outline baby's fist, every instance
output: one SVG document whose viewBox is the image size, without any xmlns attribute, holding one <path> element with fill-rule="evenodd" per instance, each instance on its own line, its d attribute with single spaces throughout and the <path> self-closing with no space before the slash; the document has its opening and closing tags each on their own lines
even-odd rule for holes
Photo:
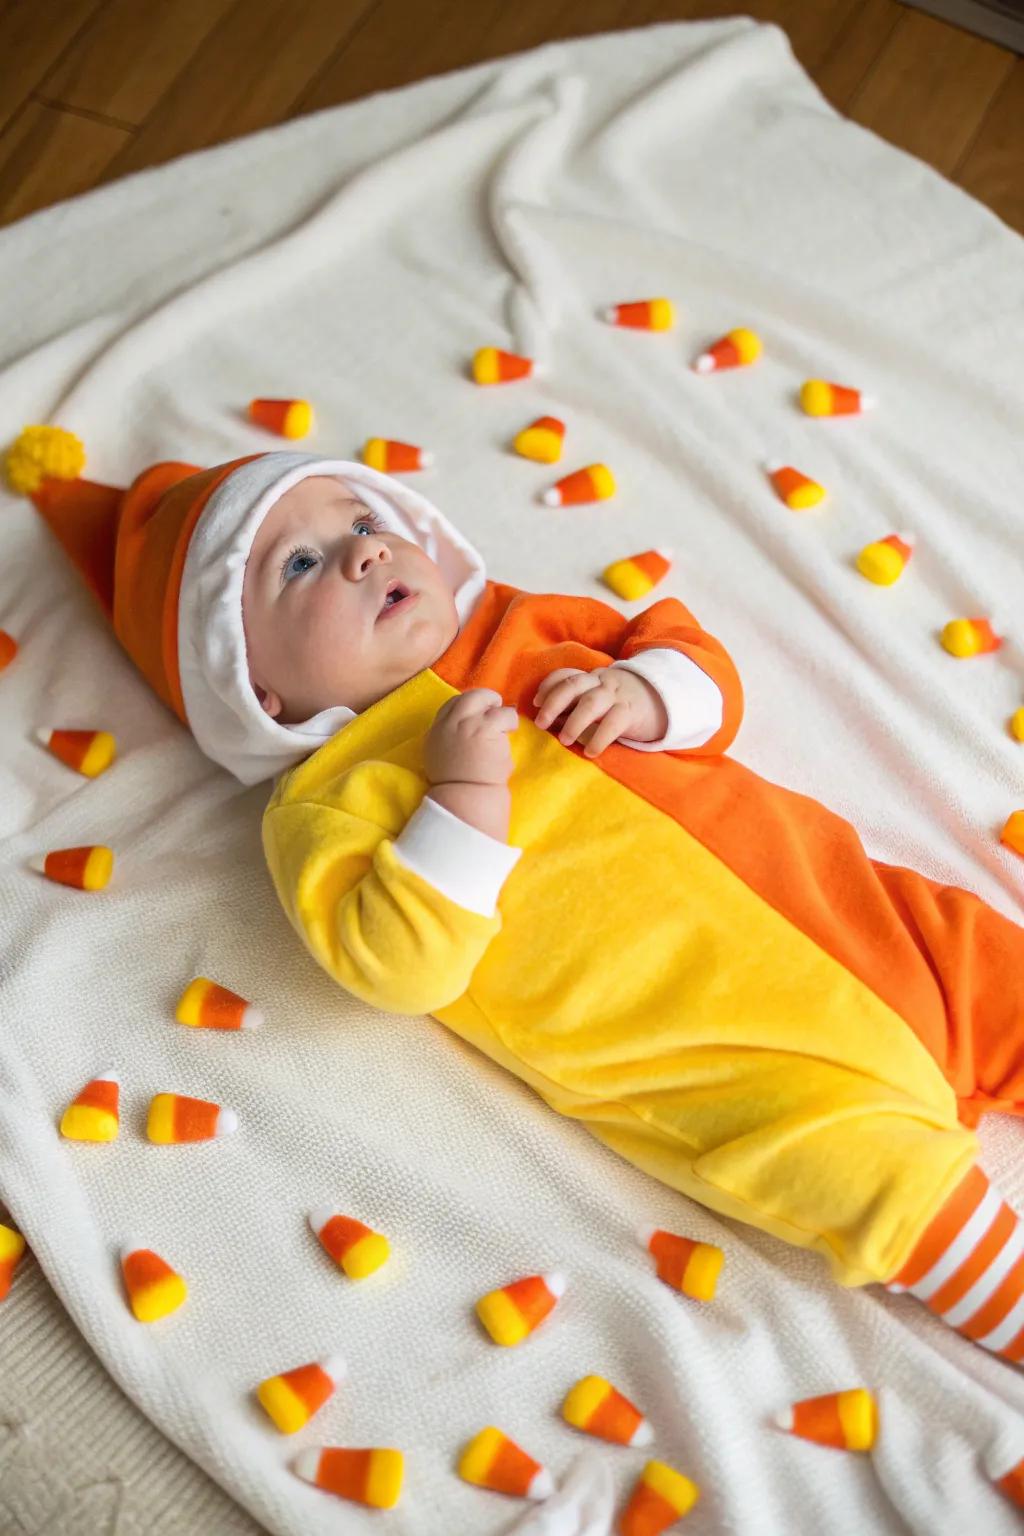
<svg viewBox="0 0 1024 1536">
<path fill-rule="evenodd" d="M 517 729 L 519 718 L 516 709 L 502 704 L 501 695 L 493 689 L 477 688 L 452 696 L 438 711 L 426 737 L 424 748 L 424 768 L 429 784 L 466 783 L 506 785 L 514 767 L 508 733 Z"/>
</svg>

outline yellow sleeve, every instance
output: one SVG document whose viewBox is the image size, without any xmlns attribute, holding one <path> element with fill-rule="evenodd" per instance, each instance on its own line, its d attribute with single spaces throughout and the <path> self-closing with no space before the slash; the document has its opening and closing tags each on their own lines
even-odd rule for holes
<svg viewBox="0 0 1024 1536">
<path fill-rule="evenodd" d="M 522 852 L 480 832 L 424 796 L 426 782 L 414 771 L 388 761 L 362 762 L 317 787 L 316 797 L 290 798 L 277 789 L 263 816 L 263 845 L 274 886 L 291 923 L 317 962 L 349 992 L 382 1010 L 415 1015 L 433 1012 L 463 996 L 482 955 L 503 924 L 496 900 L 501 884 Z"/>
</svg>

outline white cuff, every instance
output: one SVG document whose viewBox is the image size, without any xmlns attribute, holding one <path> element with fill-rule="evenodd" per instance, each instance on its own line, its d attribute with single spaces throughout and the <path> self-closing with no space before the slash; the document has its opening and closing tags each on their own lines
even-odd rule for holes
<svg viewBox="0 0 1024 1536">
<path fill-rule="evenodd" d="M 723 699 L 719 686 L 684 652 L 668 648 L 649 648 L 626 660 L 613 663 L 613 667 L 623 667 L 640 675 L 658 691 L 668 715 L 668 725 L 664 736 L 658 741 L 644 742 L 622 737 L 619 743 L 642 751 L 677 750 L 699 747 L 712 738 L 721 727 L 723 718 Z"/>
<path fill-rule="evenodd" d="M 393 844 L 399 862 L 416 873 L 456 904 L 489 918 L 494 916 L 498 893 L 524 850 L 499 841 L 458 817 L 426 795 Z"/>
</svg>

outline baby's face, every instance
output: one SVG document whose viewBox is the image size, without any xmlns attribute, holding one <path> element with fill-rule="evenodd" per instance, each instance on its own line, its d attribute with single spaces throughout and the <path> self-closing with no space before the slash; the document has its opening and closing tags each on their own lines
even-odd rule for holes
<svg viewBox="0 0 1024 1536">
<path fill-rule="evenodd" d="M 327 708 L 344 704 L 358 713 L 427 667 L 452 644 L 460 628 L 454 595 L 436 563 L 416 544 L 381 528 L 379 519 L 341 480 L 311 475 L 279 498 L 261 525 L 246 564 L 243 589 L 243 619 L 251 681 L 264 709 L 283 724 L 299 723 Z M 391 611 L 382 610 L 388 585 L 397 581 L 409 595 Z"/>
</svg>

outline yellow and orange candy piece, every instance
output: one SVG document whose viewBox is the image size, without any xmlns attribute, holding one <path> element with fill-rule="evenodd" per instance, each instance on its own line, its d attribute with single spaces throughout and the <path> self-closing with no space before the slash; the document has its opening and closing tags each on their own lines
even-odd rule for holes
<svg viewBox="0 0 1024 1536">
<path fill-rule="evenodd" d="M 697 357 L 693 364 L 694 371 L 703 374 L 751 365 L 762 355 L 763 345 L 758 335 L 747 327 L 733 329 L 713 343 L 708 349 Z"/>
<path fill-rule="evenodd" d="M 1014 738 L 1018 741 L 1024 742 L 1024 705 L 1016 710 L 1010 720 L 1009 725 L 1010 731 Z"/>
<path fill-rule="evenodd" d="M 800 392 L 800 404 L 805 413 L 813 417 L 824 417 L 859 414 L 874 408 L 876 402 L 874 397 L 847 386 L 819 379 L 811 379 L 804 382 Z"/>
<path fill-rule="evenodd" d="M 329 1446 L 320 1448 L 310 1447 L 300 1453 L 292 1465 L 296 1475 L 316 1487 L 347 1500 L 375 1508 L 388 1509 L 397 1506 L 401 1493 L 404 1469 L 403 1453 L 397 1449 L 379 1447 L 356 1449 Z"/>
<path fill-rule="evenodd" d="M 144 1323 L 154 1322 L 176 1311 L 187 1300 L 188 1288 L 184 1278 L 151 1249 L 138 1245 L 125 1245 L 121 1255 L 122 1274 L 130 1307 L 137 1320 Z"/>
<path fill-rule="evenodd" d="M 65 1110 L 60 1123 L 60 1134 L 67 1139 L 105 1144 L 116 1139 L 119 1132 L 119 1081 L 113 1073 L 104 1073 L 89 1081 Z"/>
<path fill-rule="evenodd" d="M 427 469 L 433 462 L 433 453 L 418 446 L 395 440 L 377 438 L 368 438 L 362 449 L 362 460 L 366 465 L 384 473 L 404 473 Z"/>
<path fill-rule="evenodd" d="M 625 601 L 636 601 L 646 596 L 661 581 L 671 568 L 673 552 L 670 548 L 648 549 L 614 562 L 605 568 L 601 578 L 611 591 Z"/>
<path fill-rule="evenodd" d="M 505 1347 L 517 1346 L 534 1331 L 552 1311 L 565 1291 L 566 1278 L 558 1272 L 549 1274 L 525 1277 L 484 1295 L 476 1302 L 475 1309 L 481 1322 L 495 1343 Z"/>
<path fill-rule="evenodd" d="M 985 1471 L 999 1490 L 1019 1508 L 1024 1510 L 1024 1457 L 1004 1472 L 999 1472 L 999 1466 L 1004 1463 L 1004 1459 L 998 1461 L 990 1456 L 986 1458 Z"/>
<path fill-rule="evenodd" d="M 5 1224 L 0 1223 L 0 1303 L 6 1298 L 10 1290 L 14 1272 L 25 1250 L 25 1240 L 20 1233 Z"/>
<path fill-rule="evenodd" d="M 77 730 L 42 728 L 37 731 L 37 738 L 53 755 L 69 767 L 89 778 L 94 778 L 106 770 L 114 760 L 116 749 L 115 737 L 107 731 Z"/>
<path fill-rule="evenodd" d="M 637 1408 L 607 1380 L 597 1375 L 589 1375 L 579 1380 L 569 1392 L 562 1405 L 562 1417 L 573 1427 L 592 1435 L 615 1443 L 637 1447 L 649 1444 L 653 1436 L 651 1426 Z"/>
<path fill-rule="evenodd" d="M 9 485 L 17 492 L 29 495 L 34 493 L 47 477 L 70 480 L 77 478 L 84 467 L 86 459 L 84 447 L 79 437 L 65 429 L 50 425 L 32 425 L 24 428 L 5 456 L 5 468 Z"/>
<path fill-rule="evenodd" d="M 994 652 L 1003 645 L 1003 637 L 997 634 L 993 626 L 995 621 L 982 617 L 951 620 L 945 625 L 941 634 L 941 644 L 948 653 L 961 659 Z"/>
<path fill-rule="evenodd" d="M 257 398 L 250 401 L 249 416 L 254 423 L 266 430 L 289 439 L 298 439 L 307 436 L 313 425 L 313 410 L 309 401 L 302 399 L 279 399 Z"/>
<path fill-rule="evenodd" d="M 518 433 L 513 442 L 513 448 L 520 455 L 532 461 L 550 463 L 557 462 L 562 456 L 566 426 L 560 419 L 548 416 L 536 419 Z"/>
<path fill-rule="evenodd" d="M 381 1268 L 390 1256 L 390 1245 L 388 1239 L 357 1219 L 333 1212 L 328 1206 L 311 1211 L 308 1218 L 312 1230 L 331 1259 L 352 1279 L 361 1279 Z"/>
<path fill-rule="evenodd" d="M 713 1299 L 724 1260 L 724 1253 L 717 1246 L 687 1238 L 660 1228 L 644 1227 L 638 1231 L 639 1240 L 656 1261 L 658 1277 L 665 1283 L 695 1300 L 709 1301 Z"/>
<path fill-rule="evenodd" d="M 1024 856 L 1024 810 L 1015 810 L 1009 817 L 1003 827 L 1000 836 L 1001 843 L 1015 852 Z"/>
<path fill-rule="evenodd" d="M 868 544 L 860 552 L 856 560 L 857 570 L 874 584 L 887 586 L 896 582 L 902 574 L 912 555 L 915 540 L 911 533 L 889 534 L 880 540 Z"/>
<path fill-rule="evenodd" d="M 4 671 L 13 661 L 17 655 L 19 647 L 15 639 L 7 632 L 0 628 L 0 672 Z"/>
<path fill-rule="evenodd" d="M 464 1448 L 457 1467 L 459 1476 L 473 1485 L 514 1496 L 538 1500 L 548 1497 L 555 1487 L 550 1472 L 495 1426 L 486 1426 Z"/>
<path fill-rule="evenodd" d="M 857 1388 L 826 1394 L 797 1402 L 778 1414 L 776 1421 L 779 1427 L 794 1435 L 824 1446 L 851 1451 L 866 1451 L 871 1449 L 877 1437 L 878 1425 L 877 1407 L 873 1394 L 866 1389 Z"/>
<path fill-rule="evenodd" d="M 799 511 L 811 509 L 825 500 L 827 493 L 824 487 L 795 468 L 780 461 L 769 461 L 764 466 L 779 497 L 790 509 Z"/>
<path fill-rule="evenodd" d="M 531 376 L 535 372 L 536 365 L 533 359 L 492 347 L 485 347 L 477 350 L 472 361 L 472 376 L 477 385 L 491 385 L 514 381 Z"/>
<path fill-rule="evenodd" d="M 89 891 L 101 890 L 108 884 L 113 870 L 114 854 L 108 847 L 99 844 L 53 851 L 28 861 L 30 867 L 55 882 L 74 888 Z"/>
<path fill-rule="evenodd" d="M 551 506 L 577 505 L 596 502 L 611 498 L 616 493 L 616 482 L 610 469 L 605 464 L 593 464 L 564 477 L 541 495 L 544 504 Z"/>
<path fill-rule="evenodd" d="M 256 1394 L 259 1402 L 281 1433 L 290 1434 L 299 1431 L 333 1394 L 345 1375 L 345 1364 L 339 1356 L 334 1356 L 322 1363 L 309 1363 L 266 1379 L 257 1387 Z"/>
<path fill-rule="evenodd" d="M 158 1093 L 151 1101 L 147 1123 L 147 1136 L 152 1143 L 164 1145 L 203 1141 L 224 1137 L 237 1129 L 237 1116 L 233 1110 L 215 1103 L 173 1093 Z"/>
<path fill-rule="evenodd" d="M 700 1495 L 700 1489 L 693 1481 L 664 1462 L 648 1460 L 617 1523 L 619 1536 L 658 1536 L 686 1515 L 696 1503 Z"/>
<path fill-rule="evenodd" d="M 194 979 L 185 990 L 177 1004 L 175 1017 L 178 1022 L 189 1027 L 224 1030 L 254 1029 L 263 1024 L 263 1014 L 242 996 L 208 978 L 200 977 Z"/>
<path fill-rule="evenodd" d="M 667 298 L 661 297 L 651 299 L 625 302 L 605 308 L 600 316 L 610 324 L 622 327 L 652 331 L 666 331 L 675 325 L 675 313 L 673 303 Z"/>
</svg>

